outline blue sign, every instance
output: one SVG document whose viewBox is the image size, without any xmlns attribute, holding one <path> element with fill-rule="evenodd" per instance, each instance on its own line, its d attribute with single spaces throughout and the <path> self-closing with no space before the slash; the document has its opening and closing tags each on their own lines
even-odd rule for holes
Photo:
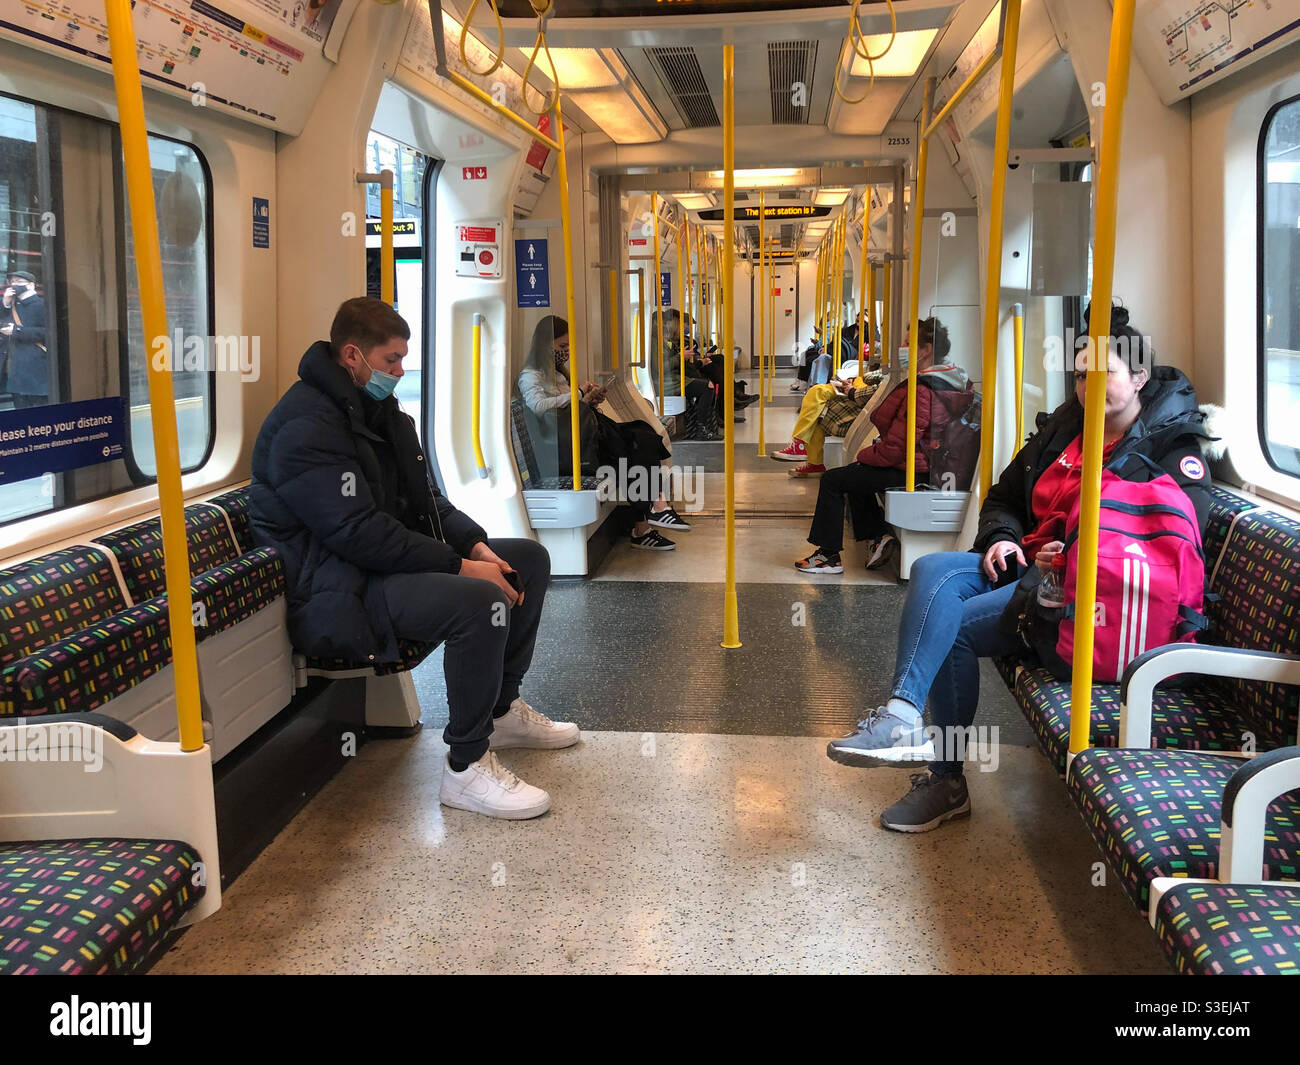
<svg viewBox="0 0 1300 1065">
<path fill-rule="evenodd" d="M 550 307 L 548 240 L 544 239 L 515 239 L 515 250 L 517 306 L 523 308 Z"/>
<path fill-rule="evenodd" d="M 269 200 L 265 198 L 252 197 L 252 247 L 257 248 L 270 248 L 270 223 Z"/>
<path fill-rule="evenodd" d="M 671 286 L 671 274 L 668 272 L 660 272 L 661 299 L 661 307 L 669 307 L 672 305 Z"/>
<path fill-rule="evenodd" d="M 0 412 L 0 485 L 42 477 L 47 474 L 99 464 L 124 457 L 125 405 L 120 396 Z"/>
</svg>

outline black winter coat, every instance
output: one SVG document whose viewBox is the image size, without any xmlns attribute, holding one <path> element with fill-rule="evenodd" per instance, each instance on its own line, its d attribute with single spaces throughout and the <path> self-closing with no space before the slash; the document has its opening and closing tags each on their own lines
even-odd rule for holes
<svg viewBox="0 0 1300 1065">
<path fill-rule="evenodd" d="M 1204 531 L 1210 510 L 1208 466 L 1200 455 L 1200 440 L 1211 439 L 1204 427 L 1205 415 L 1199 410 L 1193 386 L 1179 370 L 1162 365 L 1140 393 L 1141 409 L 1137 419 L 1117 444 L 1106 466 L 1125 479 L 1143 481 L 1158 475 L 1134 456 L 1141 455 L 1157 464 L 1180 485 L 1195 508 L 1200 526 Z M 996 541 L 1007 540 L 1019 543 L 1037 525 L 1032 516 L 1032 493 L 1039 477 L 1083 430 L 1083 408 L 1076 396 L 1072 396 L 1051 414 L 1038 414 L 1038 432 L 1031 436 L 990 490 L 982 506 L 974 550 L 983 553 Z M 1189 476 L 1186 470 L 1201 473 L 1199 478 Z M 1196 461 L 1183 464 L 1189 456 Z"/>
<path fill-rule="evenodd" d="M 397 660 L 397 644 L 379 578 L 389 574 L 413 572 L 459 573 L 461 561 L 478 542 L 488 539 L 484 530 L 444 498 L 431 483 L 412 419 L 401 412 L 394 396 L 377 404 L 353 385 L 347 371 L 334 360 L 328 342 L 320 341 L 310 347 L 299 364 L 299 379 L 278 402 L 261 427 L 252 453 L 251 522 L 254 542 L 277 549 L 286 567 L 289 633 L 295 649 L 310 655 L 379 663 Z"/>
</svg>

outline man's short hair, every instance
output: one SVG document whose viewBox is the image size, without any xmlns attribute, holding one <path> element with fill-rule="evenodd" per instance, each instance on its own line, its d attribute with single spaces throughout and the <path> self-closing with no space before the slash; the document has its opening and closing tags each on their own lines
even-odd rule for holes
<svg viewBox="0 0 1300 1065">
<path fill-rule="evenodd" d="M 348 299 L 340 305 L 330 329 L 330 342 L 336 359 L 340 357 L 344 346 L 354 343 L 366 356 L 373 348 L 387 343 L 394 338 L 410 340 L 410 329 L 405 320 L 390 306 L 381 300 L 365 297 Z"/>
</svg>

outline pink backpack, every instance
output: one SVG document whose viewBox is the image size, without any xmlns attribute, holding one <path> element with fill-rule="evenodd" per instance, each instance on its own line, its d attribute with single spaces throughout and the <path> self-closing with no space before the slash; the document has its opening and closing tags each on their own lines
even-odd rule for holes
<svg viewBox="0 0 1300 1065">
<path fill-rule="evenodd" d="M 1208 625 L 1203 614 L 1205 567 L 1200 531 L 1194 506 L 1179 486 L 1166 472 L 1148 482 L 1126 481 L 1107 468 L 1102 471 L 1093 668 L 1094 683 L 1117 683 L 1129 662 L 1147 650 L 1169 643 L 1191 642 Z M 1078 528 L 1080 501 L 1074 503 L 1067 526 L 1065 597 L 1067 604 L 1058 630 L 1057 652 L 1066 664 L 1072 660 L 1075 626 L 1074 609 L 1078 561 Z"/>
</svg>

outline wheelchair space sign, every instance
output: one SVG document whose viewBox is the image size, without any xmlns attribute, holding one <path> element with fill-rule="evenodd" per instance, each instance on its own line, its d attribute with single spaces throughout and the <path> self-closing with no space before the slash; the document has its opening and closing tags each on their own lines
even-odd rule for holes
<svg viewBox="0 0 1300 1065">
<path fill-rule="evenodd" d="M 545 308 L 550 306 L 548 241 L 544 239 L 515 239 L 515 250 L 517 306 L 521 308 Z"/>
</svg>

